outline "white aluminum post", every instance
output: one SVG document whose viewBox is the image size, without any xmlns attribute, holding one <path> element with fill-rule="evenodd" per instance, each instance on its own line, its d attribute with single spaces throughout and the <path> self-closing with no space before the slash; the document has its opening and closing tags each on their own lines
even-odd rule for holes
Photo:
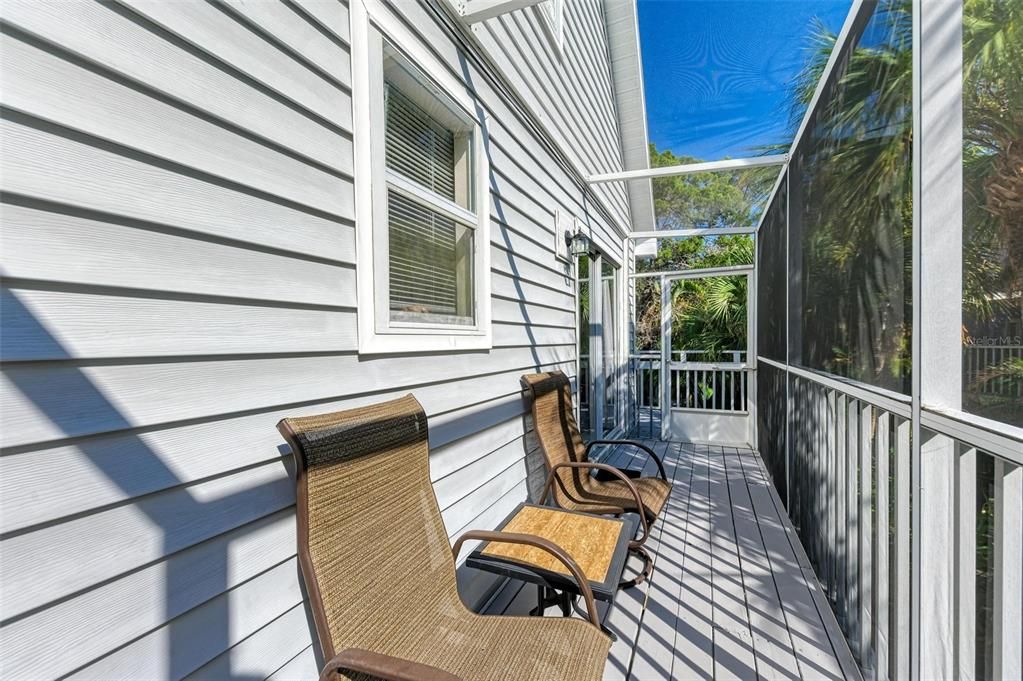
<svg viewBox="0 0 1023 681">
<path fill-rule="evenodd" d="M 595 174 L 588 177 L 587 181 L 592 184 L 676 176 L 701 173 L 748 169 L 767 166 L 784 165 L 788 159 L 788 154 L 781 154 L 740 159 L 733 159 L 655 168 L 651 168 L 602 174 Z"/>
<path fill-rule="evenodd" d="M 662 274 L 660 278 L 661 286 L 661 343 L 662 347 L 661 354 L 660 386 L 661 392 L 661 440 L 669 440 L 669 424 L 671 409 L 670 394 L 671 370 L 669 365 L 671 358 L 671 333 L 670 280 Z"/>
<path fill-rule="evenodd" d="M 962 202 L 962 0 L 937 2 L 913 1 L 913 297 L 913 411 L 914 487 L 912 560 L 914 603 L 912 628 L 913 660 L 912 673 L 914 680 L 949 679 L 954 677 L 955 555 L 954 481 L 956 448 L 953 438 L 921 429 L 921 411 L 927 407 L 959 409 L 961 398 Z"/>
</svg>

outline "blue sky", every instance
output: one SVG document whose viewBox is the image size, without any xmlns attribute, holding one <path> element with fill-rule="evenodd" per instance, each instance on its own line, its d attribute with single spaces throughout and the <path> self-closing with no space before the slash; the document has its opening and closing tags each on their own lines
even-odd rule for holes
<svg viewBox="0 0 1023 681">
<path fill-rule="evenodd" d="M 792 139 L 789 129 L 789 85 L 804 62 L 806 39 L 816 17 L 835 32 L 841 29 L 851 0 L 638 0 L 649 138 L 660 149 L 708 160 L 751 155 L 751 147 Z"/>
</svg>

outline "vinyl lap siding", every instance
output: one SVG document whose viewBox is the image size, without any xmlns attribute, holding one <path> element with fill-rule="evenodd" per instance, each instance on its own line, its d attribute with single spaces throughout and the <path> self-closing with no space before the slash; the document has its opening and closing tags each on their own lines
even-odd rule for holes
<svg viewBox="0 0 1023 681">
<path fill-rule="evenodd" d="M 292 462 L 273 425 L 282 417 L 346 408 L 414 392 L 431 415 L 431 472 L 449 533 L 492 527 L 526 494 L 527 422 L 517 376 L 540 367 L 575 372 L 574 294 L 570 272 L 552 256 L 554 212 L 559 207 L 612 236 L 611 225 L 586 211 L 591 202 L 481 72 L 466 66 L 488 112 L 493 197 L 492 268 L 494 348 L 491 352 L 367 358 L 357 355 L 350 65 L 347 6 L 333 0 L 195 2 L 9 2 L 2 4 L 2 136 L 3 312 L 0 459 L 0 645 L 4 678 L 309 678 L 317 669 L 296 563 Z M 455 44 L 425 7 L 401 2 L 408 23 L 461 78 Z M 494 579 L 462 569 L 462 594 L 474 606 L 487 597 Z"/>
<path fill-rule="evenodd" d="M 516 89 L 529 100 L 535 113 L 550 133 L 573 156 L 580 167 L 589 173 L 622 171 L 622 153 L 602 0 L 569 0 L 564 3 L 564 25 L 561 48 L 557 49 L 548 35 L 545 16 L 539 6 L 499 16 L 479 24 L 472 30 L 496 65 L 506 73 Z M 612 211 L 616 226 L 631 230 L 630 208 L 626 187 L 622 182 L 595 186 Z M 621 252 L 621 236 L 616 229 L 601 225 L 595 227 L 593 236 L 603 249 L 613 253 Z"/>
</svg>

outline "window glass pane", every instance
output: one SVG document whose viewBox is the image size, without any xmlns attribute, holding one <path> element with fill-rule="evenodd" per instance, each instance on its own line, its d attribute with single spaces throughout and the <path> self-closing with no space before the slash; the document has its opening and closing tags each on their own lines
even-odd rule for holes
<svg viewBox="0 0 1023 681">
<path fill-rule="evenodd" d="M 472 118 L 441 91 L 397 50 L 385 43 L 384 58 L 386 129 L 385 155 L 388 170 L 470 211 L 474 211 L 474 140 L 475 124 Z"/>
<path fill-rule="evenodd" d="M 633 351 L 637 354 L 655 354 L 658 358 L 661 347 L 662 330 L 661 325 L 661 286 L 659 277 L 634 278 L 635 294 L 635 306 L 636 312 L 634 324 L 634 332 Z"/>
<path fill-rule="evenodd" d="M 603 363 L 605 374 L 605 397 L 603 430 L 606 433 L 616 428 L 619 396 L 619 377 L 617 336 L 619 327 L 617 296 L 618 292 L 618 269 L 602 258 L 601 264 L 602 298 L 602 343 Z"/>
<path fill-rule="evenodd" d="M 908 394 L 910 386 L 912 178 L 911 4 L 902 0 L 881 0 L 863 23 L 855 25 L 849 46 L 839 57 L 789 168 L 790 238 L 790 360 L 794 363 Z M 812 54 L 806 69 L 821 68 L 829 55 L 834 36 L 822 33 L 820 44 L 829 46 Z M 809 89 L 796 95 L 809 101 L 815 79 L 805 78 Z"/>
<path fill-rule="evenodd" d="M 963 49 L 964 53 L 964 120 L 963 177 L 964 181 L 963 276 L 963 408 L 968 412 L 1023 427 L 1023 171 L 1023 51 L 1023 3 L 976 0 L 964 3 Z"/>
<path fill-rule="evenodd" d="M 662 334 L 661 323 L 661 285 L 659 277 L 633 278 L 635 314 L 633 325 L 633 341 L 631 361 L 633 389 L 635 393 L 636 419 L 635 424 L 637 436 L 650 437 L 659 437 L 660 377 L 661 359 L 660 355 Z"/>
<path fill-rule="evenodd" d="M 391 320 L 470 325 L 474 324 L 473 295 L 473 230 L 393 190 L 388 190 L 388 205 Z"/>
<path fill-rule="evenodd" d="M 432 118 L 399 90 L 395 88 L 387 88 L 386 166 L 451 201 L 455 200 L 455 152 L 454 133 Z"/>
<path fill-rule="evenodd" d="M 787 302 L 786 289 L 788 282 L 786 271 L 786 218 L 787 182 L 783 181 L 778 190 L 759 231 L 759 245 L 757 305 L 758 344 L 757 351 L 762 356 L 781 362 L 786 361 L 786 338 Z"/>
</svg>

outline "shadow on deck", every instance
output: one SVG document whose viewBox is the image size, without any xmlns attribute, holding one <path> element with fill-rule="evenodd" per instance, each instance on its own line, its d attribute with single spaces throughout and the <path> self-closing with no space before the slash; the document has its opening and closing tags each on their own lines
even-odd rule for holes
<svg viewBox="0 0 1023 681">
<path fill-rule="evenodd" d="M 614 607 L 604 613 L 605 625 L 617 635 L 605 671 L 605 679 L 739 679 L 860 679 L 860 673 L 757 452 L 746 449 L 672 442 L 647 441 L 661 455 L 674 487 L 669 501 L 646 546 L 656 557 L 654 577 L 642 586 L 619 592 Z M 511 581 L 488 605 L 489 613 L 524 614 L 535 605 L 535 590 Z M 627 449 L 601 458 L 618 466 L 629 466 L 632 454 Z M 558 616 L 553 606 L 547 616 Z"/>
</svg>

